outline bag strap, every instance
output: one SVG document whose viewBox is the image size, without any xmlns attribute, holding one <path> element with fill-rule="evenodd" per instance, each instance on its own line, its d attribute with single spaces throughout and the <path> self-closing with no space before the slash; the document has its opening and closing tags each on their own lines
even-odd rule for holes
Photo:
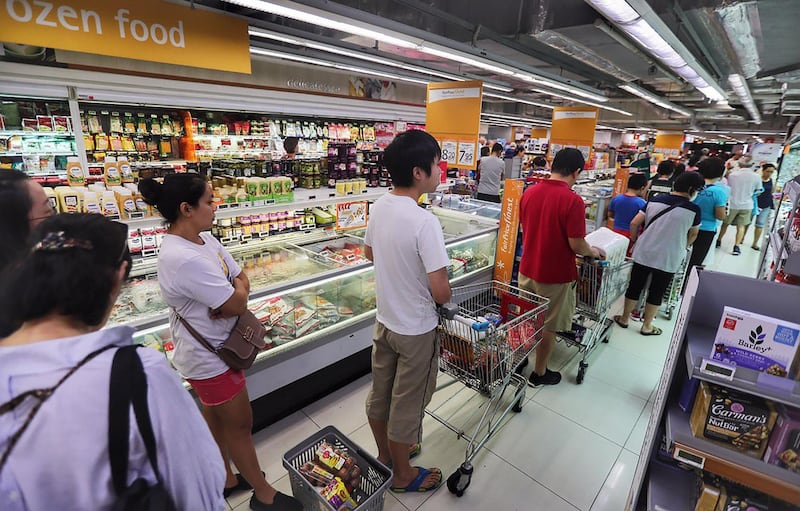
<svg viewBox="0 0 800 511">
<path fill-rule="evenodd" d="M 656 214 L 644 227 L 645 230 L 650 226 L 657 220 L 672 210 L 676 208 L 685 204 L 691 201 L 681 201 L 683 202 L 676 203 L 670 206 Z"/>
<path fill-rule="evenodd" d="M 56 384 L 48 388 L 40 389 L 35 389 L 24 392 L 0 406 L 0 415 L 13 411 L 29 397 L 34 397 L 39 400 L 32 408 L 28 414 L 23 425 L 10 437 L 6 448 L 0 457 L 0 472 L 10 456 L 11 452 L 21 437 L 27 429 L 44 402 L 70 377 L 79 369 L 94 358 L 103 352 L 117 346 L 109 345 L 98 349 L 88 354 L 65 374 Z"/>
<path fill-rule="evenodd" d="M 176 315 L 176 316 L 194 338 L 201 343 L 202 346 L 212 353 L 217 354 L 217 350 L 195 329 L 177 312 L 177 309 L 173 309 Z"/>
<path fill-rule="evenodd" d="M 158 465 L 156 443 L 149 412 L 147 399 L 148 383 L 141 361 L 136 351 L 137 345 L 122 347 L 116 352 L 112 365 L 110 383 L 108 444 L 113 484 L 117 495 L 122 495 L 127 489 L 127 479 L 129 452 L 130 420 L 130 407 L 132 403 L 140 435 L 143 440 L 149 461 L 155 473 L 158 483 L 163 484 Z"/>
</svg>

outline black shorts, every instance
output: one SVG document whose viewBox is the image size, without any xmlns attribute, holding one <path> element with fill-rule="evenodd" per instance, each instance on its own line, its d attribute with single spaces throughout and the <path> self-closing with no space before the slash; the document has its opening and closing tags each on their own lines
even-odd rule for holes
<svg viewBox="0 0 800 511">
<path fill-rule="evenodd" d="M 665 294 L 675 274 L 666 272 L 634 262 L 631 272 L 629 285 L 625 295 L 627 299 L 638 301 L 647 282 L 647 278 L 651 276 L 646 302 L 651 305 L 657 306 L 661 305 Z"/>
</svg>

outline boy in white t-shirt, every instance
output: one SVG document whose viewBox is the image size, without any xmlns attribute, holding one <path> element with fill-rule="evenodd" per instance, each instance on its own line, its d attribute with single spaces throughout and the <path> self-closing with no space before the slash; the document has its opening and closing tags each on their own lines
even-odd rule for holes
<svg viewBox="0 0 800 511">
<path fill-rule="evenodd" d="M 434 490 L 442 484 L 442 472 L 437 468 L 429 469 L 411 466 L 409 459 L 420 452 L 422 415 L 435 390 L 438 367 L 437 316 L 436 304 L 447 303 L 451 297 L 447 268 L 450 263 L 445 247 L 441 225 L 433 214 L 419 207 L 417 203 L 421 194 L 435 191 L 440 181 L 440 148 L 435 139 L 424 131 L 413 130 L 397 136 L 384 152 L 384 161 L 392 177 L 394 189 L 381 198 L 372 206 L 365 241 L 366 256 L 374 262 L 377 300 L 377 319 L 372 355 L 372 388 L 366 402 L 367 415 L 378 447 L 378 459 L 387 464 L 391 462 L 394 474 L 392 490 L 396 492 L 421 492 Z"/>
</svg>

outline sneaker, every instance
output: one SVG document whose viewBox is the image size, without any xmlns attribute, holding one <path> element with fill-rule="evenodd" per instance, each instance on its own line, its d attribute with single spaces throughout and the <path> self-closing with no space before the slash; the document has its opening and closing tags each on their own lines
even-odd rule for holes
<svg viewBox="0 0 800 511">
<path fill-rule="evenodd" d="M 735 246 L 734 245 L 732 254 L 737 256 L 741 254 L 741 251 L 739 246 Z"/>
<path fill-rule="evenodd" d="M 514 372 L 518 374 L 522 374 L 524 369 L 528 366 L 529 362 L 527 355 L 519 364 L 516 368 Z"/>
<path fill-rule="evenodd" d="M 534 372 L 532 372 L 528 380 L 530 386 L 536 387 L 544 385 L 554 385 L 558 384 L 561 380 L 561 375 L 559 372 L 553 371 L 546 369 L 546 373 L 542 376 L 540 376 Z"/>
<path fill-rule="evenodd" d="M 721 246 L 721 239 L 718 238 L 716 241 L 715 246 L 716 248 L 720 248 Z"/>
<path fill-rule="evenodd" d="M 250 502 L 250 509 L 254 511 L 303 511 L 304 507 L 298 500 L 291 496 L 278 492 L 274 499 L 273 504 L 266 504 L 258 500 L 255 495 L 252 496 Z"/>
</svg>

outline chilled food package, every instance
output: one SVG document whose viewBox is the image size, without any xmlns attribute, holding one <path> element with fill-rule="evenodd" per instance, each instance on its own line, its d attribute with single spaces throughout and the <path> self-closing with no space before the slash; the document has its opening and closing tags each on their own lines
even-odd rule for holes
<svg viewBox="0 0 800 511">
<path fill-rule="evenodd" d="M 764 458 L 766 462 L 783 467 L 793 472 L 800 473 L 800 410 L 783 406 L 779 409 L 779 415 Z"/>
<path fill-rule="evenodd" d="M 739 450 L 753 457 L 762 458 L 767 446 L 767 442 L 777 419 L 777 413 L 772 403 L 763 399 L 730 389 L 702 382 L 699 388 L 690 420 L 691 429 L 694 436 L 707 439 Z"/>
<path fill-rule="evenodd" d="M 731 307 L 725 305 L 712 349 L 711 358 L 727 363 L 768 373 L 777 376 L 796 379 L 798 371 L 798 349 L 800 334 L 800 325 L 782 320 Z"/>
<path fill-rule="evenodd" d="M 586 235 L 586 240 L 591 246 L 596 247 L 604 253 L 604 259 L 613 264 L 622 263 L 625 259 L 629 243 L 629 239 L 623 235 L 617 233 L 605 227 L 602 227 Z"/>
</svg>

